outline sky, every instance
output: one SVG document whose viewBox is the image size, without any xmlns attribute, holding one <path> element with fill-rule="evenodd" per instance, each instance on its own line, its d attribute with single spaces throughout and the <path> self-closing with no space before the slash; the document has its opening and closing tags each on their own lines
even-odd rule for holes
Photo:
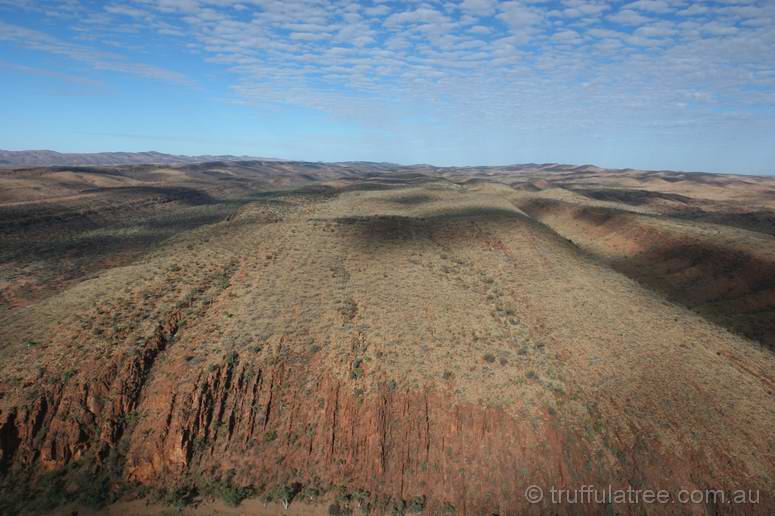
<svg viewBox="0 0 775 516">
<path fill-rule="evenodd" d="M 555 162 L 619 167 L 775 174 L 775 0 L 506 0 L 405 1 L 297 0 L 48 0 L 0 0 L 0 149 L 50 149 L 62 152 L 157 151 L 184 154 L 232 154 L 318 161 L 364 160 L 443 165 L 482 165 Z"/>
</svg>

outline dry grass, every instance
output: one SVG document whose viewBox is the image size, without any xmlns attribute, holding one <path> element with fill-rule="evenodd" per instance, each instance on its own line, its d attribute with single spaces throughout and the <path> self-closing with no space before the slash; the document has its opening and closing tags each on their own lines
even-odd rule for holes
<svg viewBox="0 0 775 516">
<path fill-rule="evenodd" d="M 618 446 L 640 440 L 680 457 L 712 443 L 735 460 L 703 465 L 711 473 L 731 469 L 758 475 L 765 485 L 775 486 L 775 470 L 770 457 L 756 452 L 773 448 L 775 361 L 772 354 L 610 268 L 607 261 L 616 257 L 612 233 L 602 229 L 597 233 L 561 210 L 537 213 L 530 206 L 537 198 L 613 210 L 612 200 L 595 200 L 568 190 L 522 191 L 500 183 L 454 184 L 447 180 L 383 179 L 381 183 L 353 183 L 336 193 L 329 189 L 264 193 L 230 205 L 214 204 L 176 209 L 157 217 L 86 229 L 71 238 L 89 259 L 107 239 L 133 240 L 151 248 L 86 280 L 81 277 L 26 307 L 8 309 L 0 315 L 0 409 L 34 397 L 36 385 L 71 380 L 86 360 L 115 360 L 130 352 L 174 311 L 184 314 L 173 345 L 157 363 L 145 389 L 148 393 L 186 392 L 201 375 L 238 363 L 256 366 L 300 362 L 308 365 L 307 377 L 295 380 L 309 387 L 322 377 L 336 377 L 365 399 L 386 385 L 402 391 L 442 390 L 460 402 L 501 408 L 538 430 L 547 416 L 563 428 L 584 433 L 600 466 L 622 460 Z M 615 207 L 642 222 L 638 230 L 717 240 L 772 262 L 772 236 L 727 225 L 709 226 L 656 216 L 677 198 L 660 196 L 634 208 L 617 200 Z M 689 195 L 690 188 L 658 179 L 655 191 Z M 3 263 L 2 280 L 13 284 L 20 258 Z M 48 263 L 65 254 L 56 238 L 47 244 Z M 734 186 L 734 198 L 745 198 L 743 186 Z M 649 246 L 643 239 L 627 245 Z"/>
</svg>

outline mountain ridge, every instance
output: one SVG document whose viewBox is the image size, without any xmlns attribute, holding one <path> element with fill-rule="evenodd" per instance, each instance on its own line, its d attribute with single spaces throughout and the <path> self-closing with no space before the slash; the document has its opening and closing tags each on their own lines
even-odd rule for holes
<svg viewBox="0 0 775 516">
<path fill-rule="evenodd" d="M 90 165 L 99 166 L 131 165 L 146 164 L 176 165 L 223 161 L 282 161 L 274 158 L 226 155 L 200 155 L 192 156 L 162 153 L 155 151 L 132 152 L 67 153 L 62 153 L 46 149 L 36 150 L 11 151 L 0 149 L 0 166 L 86 166 Z"/>
</svg>

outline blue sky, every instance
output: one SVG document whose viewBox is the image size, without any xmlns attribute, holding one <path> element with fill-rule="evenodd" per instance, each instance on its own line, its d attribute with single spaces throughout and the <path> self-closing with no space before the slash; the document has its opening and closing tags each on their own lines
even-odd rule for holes
<svg viewBox="0 0 775 516">
<path fill-rule="evenodd" d="M 242 154 L 322 161 L 363 160 L 456 165 L 538 162 L 592 163 L 612 167 L 775 173 L 775 3 L 771 0 L 644 0 L 628 1 L 572 0 L 343 1 L 329 0 L 48 0 L 0 0 L 0 148 L 16 150 L 48 148 L 64 152 L 129 151 L 154 150 L 190 154 Z"/>
</svg>

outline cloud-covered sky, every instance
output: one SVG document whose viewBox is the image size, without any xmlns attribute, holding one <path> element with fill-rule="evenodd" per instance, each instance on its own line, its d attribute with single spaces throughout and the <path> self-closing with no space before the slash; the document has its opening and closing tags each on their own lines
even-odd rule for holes
<svg viewBox="0 0 775 516">
<path fill-rule="evenodd" d="M 148 150 L 195 154 L 214 153 L 250 154 L 312 160 L 363 160 L 445 164 L 495 164 L 526 162 L 594 163 L 605 166 L 775 173 L 775 0 L 507 0 L 406 1 L 296 0 L 0 0 L 0 112 L 0 149 L 52 148 L 59 151 Z"/>
</svg>

